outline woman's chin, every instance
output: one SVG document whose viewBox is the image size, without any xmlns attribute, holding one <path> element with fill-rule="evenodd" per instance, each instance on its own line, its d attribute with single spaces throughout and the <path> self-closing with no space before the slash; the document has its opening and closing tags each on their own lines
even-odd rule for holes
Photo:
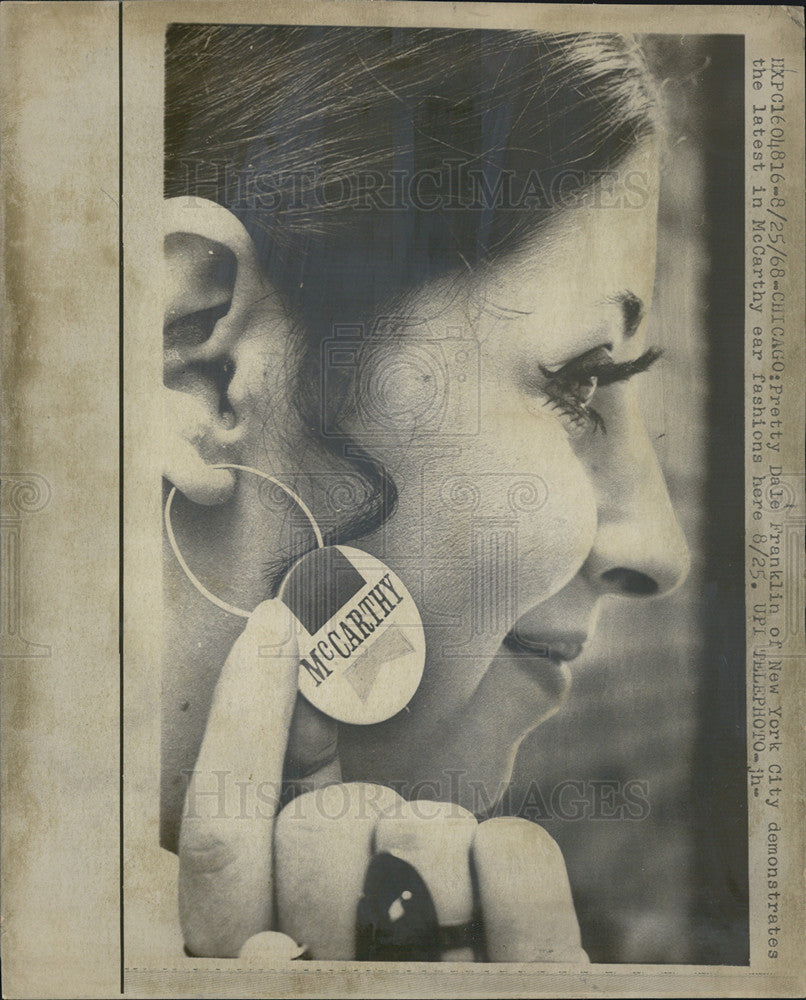
<svg viewBox="0 0 806 1000">
<path fill-rule="evenodd" d="M 509 633 L 503 643 L 499 655 L 509 659 L 530 678 L 535 687 L 535 699 L 544 709 L 544 713 L 535 720 L 535 726 L 552 715 L 562 707 L 569 694 L 572 682 L 572 674 L 569 661 L 556 650 L 531 647 Z"/>
<path fill-rule="evenodd" d="M 411 763 L 420 785 L 413 785 L 410 794 L 422 798 L 440 798 L 457 802 L 478 816 L 487 815 L 504 794 L 512 776 L 516 755 L 525 737 L 559 710 L 568 696 L 572 680 L 569 665 L 554 655 L 544 656 L 534 652 L 514 651 L 502 646 L 470 701 L 449 720 L 423 740 Z"/>
<path fill-rule="evenodd" d="M 428 720 L 413 708 L 376 727 L 345 727 L 339 736 L 346 779 L 392 785 L 404 798 L 455 801 L 478 816 L 488 815 L 505 792 L 512 775 L 516 755 L 525 737 L 560 709 L 568 697 L 572 675 L 566 657 L 573 660 L 582 646 L 574 637 L 567 637 L 564 646 L 558 639 L 544 645 L 511 634 L 502 640 L 471 695 L 453 700 L 449 709 L 442 698 L 442 712 Z"/>
</svg>

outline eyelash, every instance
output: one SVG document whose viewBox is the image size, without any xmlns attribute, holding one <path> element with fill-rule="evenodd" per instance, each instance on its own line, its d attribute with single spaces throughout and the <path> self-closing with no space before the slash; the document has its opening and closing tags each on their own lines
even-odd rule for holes
<svg viewBox="0 0 806 1000">
<path fill-rule="evenodd" d="M 544 381 L 539 387 L 539 392 L 547 397 L 552 407 L 565 419 L 569 421 L 572 429 L 579 432 L 590 430 L 606 433 L 606 426 L 603 416 L 588 403 L 596 390 L 620 382 L 624 382 L 636 375 L 645 372 L 660 358 L 662 351 L 656 348 L 650 348 L 636 359 L 625 362 L 613 362 L 603 347 L 573 360 L 555 372 L 540 366 L 540 371 Z M 580 398 L 589 391 L 588 399 Z"/>
</svg>

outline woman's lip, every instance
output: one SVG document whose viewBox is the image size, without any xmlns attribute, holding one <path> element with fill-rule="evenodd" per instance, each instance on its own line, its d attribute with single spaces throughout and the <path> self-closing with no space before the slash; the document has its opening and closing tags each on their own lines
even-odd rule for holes
<svg viewBox="0 0 806 1000">
<path fill-rule="evenodd" d="M 504 646 L 512 652 L 556 661 L 571 662 L 582 653 L 587 636 L 571 637 L 554 637 L 525 635 L 521 632 L 512 629 L 504 639 Z"/>
</svg>

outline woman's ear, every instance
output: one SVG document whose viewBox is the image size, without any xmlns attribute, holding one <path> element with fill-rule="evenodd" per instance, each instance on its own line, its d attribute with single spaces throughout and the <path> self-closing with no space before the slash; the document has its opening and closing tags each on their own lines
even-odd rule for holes
<svg viewBox="0 0 806 1000">
<path fill-rule="evenodd" d="M 272 387 L 266 385 L 267 371 L 279 372 L 278 357 L 285 357 L 283 339 L 287 331 L 277 296 L 262 276 L 252 239 L 238 219 L 220 205 L 196 198 L 172 198 L 164 203 L 164 243 L 165 283 L 163 396 L 167 429 L 167 443 L 163 476 L 195 503 L 210 505 L 224 503 L 234 491 L 233 472 L 214 468 L 219 463 L 238 463 L 250 425 L 259 415 L 260 400 L 272 395 Z"/>
</svg>

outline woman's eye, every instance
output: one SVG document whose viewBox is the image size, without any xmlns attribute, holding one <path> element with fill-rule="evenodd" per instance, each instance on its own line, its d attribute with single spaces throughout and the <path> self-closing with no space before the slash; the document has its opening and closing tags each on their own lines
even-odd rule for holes
<svg viewBox="0 0 806 1000">
<path fill-rule="evenodd" d="M 578 437 L 589 431 L 607 432 L 604 420 L 591 404 L 598 388 L 625 381 L 647 370 L 662 354 L 658 349 L 651 348 L 636 359 L 618 363 L 613 360 L 609 348 L 602 346 L 589 351 L 558 369 L 552 370 L 539 366 L 540 377 L 531 387 L 531 393 L 541 399 L 541 406 L 553 413 L 562 421 L 570 436 Z"/>
<path fill-rule="evenodd" d="M 598 384 L 598 378 L 594 374 L 584 379 L 579 381 L 576 387 L 576 397 L 581 405 L 586 406 L 591 402 Z"/>
<path fill-rule="evenodd" d="M 576 437 L 588 431 L 606 431 L 604 420 L 598 412 L 590 405 L 592 401 L 598 385 L 598 377 L 594 375 L 575 377 L 559 373 L 547 380 L 540 393 L 546 398 L 545 406 L 561 419 L 570 435 Z"/>
<path fill-rule="evenodd" d="M 577 437 L 588 431 L 605 430 L 604 419 L 591 405 L 599 383 L 599 372 L 614 363 L 608 349 L 601 347 L 572 360 L 557 370 L 550 370 L 540 366 L 540 384 L 536 387 L 538 395 L 544 399 L 543 406 L 559 418 L 571 436 Z"/>
</svg>

